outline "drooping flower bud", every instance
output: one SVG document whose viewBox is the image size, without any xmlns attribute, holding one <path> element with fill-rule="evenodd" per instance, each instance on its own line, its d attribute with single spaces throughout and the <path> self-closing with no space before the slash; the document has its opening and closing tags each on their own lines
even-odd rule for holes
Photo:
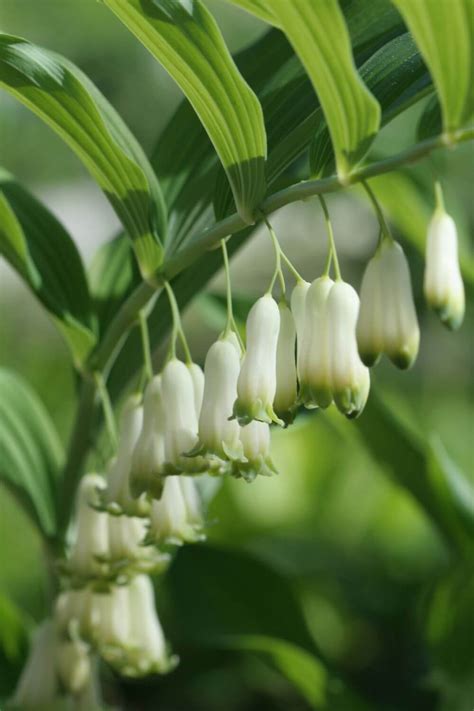
<svg viewBox="0 0 474 711">
<path fill-rule="evenodd" d="M 276 302 L 271 295 L 267 294 L 256 301 L 250 311 L 247 320 L 246 330 L 247 334 L 247 349 L 242 364 L 237 385 L 238 397 L 234 405 L 233 412 L 241 425 L 249 424 L 253 419 L 269 423 L 273 422 L 284 424 L 276 415 L 273 409 L 273 403 L 276 391 L 276 359 L 278 336 L 280 325 L 280 313 Z"/>
<path fill-rule="evenodd" d="M 142 499 L 137 501 L 131 496 L 130 487 L 130 481 L 133 453 L 141 432 L 143 424 L 143 409 L 140 403 L 140 395 L 132 395 L 126 403 L 122 414 L 117 455 L 110 464 L 107 479 L 107 489 L 104 496 L 109 512 L 115 514 L 124 514 L 133 516 L 146 515 L 148 508 L 147 503 Z"/>
<path fill-rule="evenodd" d="M 296 348 L 296 333 L 295 322 L 292 313 L 285 302 L 281 302 L 279 306 L 280 312 L 280 327 L 277 346 L 276 369 L 276 391 L 274 401 L 274 411 L 287 425 L 293 421 L 297 398 Z"/>
<path fill-rule="evenodd" d="M 277 473 L 270 456 L 270 426 L 266 423 L 260 422 L 255 420 L 241 428 L 241 440 L 246 461 L 242 462 L 235 462 L 232 470 L 232 474 L 237 477 L 241 477 L 250 482 L 254 480 L 258 475 L 269 476 Z"/>
<path fill-rule="evenodd" d="M 100 492 L 104 490 L 105 484 L 104 478 L 96 474 L 86 474 L 80 484 L 78 494 L 75 541 L 71 548 L 68 566 L 73 576 L 83 580 L 100 576 L 104 569 L 104 562 L 108 559 L 109 551 L 108 526 L 108 514 L 102 511 L 98 511 L 94 506 L 98 505 Z"/>
<path fill-rule="evenodd" d="M 454 220 L 439 206 L 435 211 L 428 228 L 426 251 L 426 261 L 424 279 L 424 293 L 427 303 L 438 315 L 441 321 L 450 329 L 457 329 L 461 324 L 464 318 L 465 300 L 464 287 L 459 265 L 458 254 L 458 242 L 456 226 Z"/>
<path fill-rule="evenodd" d="M 216 457 L 222 460 L 242 458 L 242 446 L 239 439 L 240 427 L 236 420 L 231 420 L 233 405 L 237 396 L 237 385 L 240 369 L 240 357 L 233 342 L 224 336 L 210 347 L 205 359 L 205 381 L 203 403 L 199 420 L 199 451 L 206 457 Z"/>
<path fill-rule="evenodd" d="M 162 495 L 159 501 L 153 501 L 151 511 L 149 532 L 145 542 L 154 544 L 171 543 L 177 545 L 187 542 L 202 540 L 203 536 L 201 532 L 204 524 L 198 497 L 194 482 L 191 478 L 182 476 L 168 476 L 165 481 Z"/>
<path fill-rule="evenodd" d="M 146 493 L 152 496 L 160 496 L 163 484 L 165 460 L 165 421 L 166 415 L 163 402 L 162 385 L 162 379 L 159 374 L 149 382 L 144 392 L 143 417 L 143 425 L 132 455 L 130 479 L 130 489 L 132 496 L 137 498 Z"/>
<path fill-rule="evenodd" d="M 327 331 L 327 318 L 326 313 L 328 296 L 334 284 L 333 280 L 326 275 L 313 281 L 308 290 L 306 296 L 303 342 L 299 362 L 300 392 L 300 401 L 309 409 L 317 407 L 326 408 L 332 403 L 331 378 L 331 361 Z"/>
<path fill-rule="evenodd" d="M 88 645 L 81 640 L 68 640 L 58 643 L 56 651 L 56 667 L 59 678 L 64 689 L 70 694 L 77 695 L 83 691 L 90 680 L 91 672 L 91 664 Z"/>
<path fill-rule="evenodd" d="M 130 632 L 129 644 L 133 648 L 128 658 L 128 663 L 123 670 L 126 675 L 137 676 L 152 673 L 165 673 L 169 671 L 175 666 L 177 659 L 169 655 L 165 638 L 156 611 L 153 587 L 150 578 L 145 575 L 137 575 L 130 582 L 128 586 L 128 597 Z"/>
<path fill-rule="evenodd" d="M 300 363 L 303 350 L 303 345 L 305 337 L 306 301 L 306 297 L 308 290 L 310 287 L 310 283 L 303 280 L 298 281 L 293 290 L 291 296 L 291 309 L 296 327 L 297 349 L 297 370 L 298 380 L 301 380 Z"/>
<path fill-rule="evenodd" d="M 349 418 L 357 417 L 365 406 L 367 400 L 370 384 L 370 378 L 368 369 L 361 361 L 359 356 L 356 338 L 356 327 L 359 308 L 359 298 L 352 286 L 342 281 L 337 281 L 332 286 L 327 297 L 325 318 L 327 345 L 329 355 L 330 373 L 330 387 L 332 396 L 338 409 Z"/>
<path fill-rule="evenodd" d="M 381 353 L 385 352 L 395 365 L 403 369 L 409 368 L 417 357 L 420 335 L 413 298 L 408 264 L 404 253 L 400 245 L 391 239 L 383 238 L 375 254 L 368 264 L 361 284 L 361 301 L 357 326 L 357 337 L 359 352 L 362 360 L 368 367 L 376 363 Z"/>
<path fill-rule="evenodd" d="M 162 376 L 162 383 L 163 403 L 165 411 L 165 471 L 170 474 L 178 474 L 185 471 L 192 471 L 199 464 L 185 455 L 197 444 L 198 421 L 196 414 L 194 388 L 190 371 L 184 363 L 176 359 L 172 359 L 165 366 Z"/>
<path fill-rule="evenodd" d="M 28 656 L 12 699 L 10 703 L 11 707 L 23 711 L 34 711 L 38 709 L 45 709 L 54 708 L 54 704 L 58 701 L 59 691 L 57 674 L 54 662 L 57 643 L 57 634 L 53 620 L 48 619 L 43 621 L 34 634 Z"/>
</svg>

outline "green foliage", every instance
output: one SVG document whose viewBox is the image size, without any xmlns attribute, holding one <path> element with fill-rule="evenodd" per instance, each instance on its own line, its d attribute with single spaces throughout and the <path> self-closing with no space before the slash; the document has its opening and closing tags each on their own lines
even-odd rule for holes
<svg viewBox="0 0 474 711">
<path fill-rule="evenodd" d="M 0 171 L 0 252 L 31 288 L 33 292 L 53 317 L 69 346 L 76 366 L 80 369 L 96 341 L 92 305 L 82 261 L 74 243 L 69 235 L 57 219 L 7 173 Z"/>
<path fill-rule="evenodd" d="M 448 134 L 461 127 L 471 120 L 474 112 L 474 96 L 472 88 L 474 76 L 474 56 L 473 52 L 474 34 L 474 25 L 472 21 L 474 8 L 472 0 L 421 0 L 394 0 L 395 5 L 403 16 L 420 49 L 432 75 L 442 108 L 444 131 Z"/>
<path fill-rule="evenodd" d="M 56 500 L 61 468 L 64 461 L 63 449 L 49 416 L 38 397 L 18 375 L 5 369 L 0 369 L 0 480 L 14 495 L 44 536 L 51 537 L 56 533 Z"/>
<path fill-rule="evenodd" d="M 336 0 L 316 5 L 299 0 L 289 3 L 284 0 L 275 0 L 272 4 L 272 9 L 305 67 L 317 93 L 327 121 L 336 157 L 337 171 L 341 180 L 346 180 L 352 167 L 363 157 L 379 129 L 380 121 L 380 106 L 361 81 L 354 65 L 349 34 L 342 13 Z"/>
<path fill-rule="evenodd" d="M 157 180 L 141 148 L 112 107 L 83 73 L 64 58 L 16 37 L 0 34 L 0 85 L 32 110 L 58 133 L 79 156 L 105 193 L 132 238 L 139 263 L 144 274 L 149 276 L 162 262 L 162 249 L 160 241 L 164 236 L 166 225 L 166 212 Z"/>
<path fill-rule="evenodd" d="M 261 202 L 265 189 L 264 164 L 266 156 L 266 137 L 262 111 L 259 103 L 236 69 L 218 28 L 211 15 L 199 0 L 194 0 L 190 3 L 174 3 L 167 0 L 105 0 L 106 5 L 114 11 L 164 66 L 178 83 L 198 114 L 210 137 L 227 173 L 239 213 L 245 222 L 254 223 L 254 208 Z"/>
</svg>

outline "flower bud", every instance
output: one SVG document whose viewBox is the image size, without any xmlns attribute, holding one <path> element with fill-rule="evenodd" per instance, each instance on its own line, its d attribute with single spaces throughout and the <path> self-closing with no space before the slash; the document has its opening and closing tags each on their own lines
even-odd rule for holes
<svg viewBox="0 0 474 711">
<path fill-rule="evenodd" d="M 427 303 L 438 315 L 441 321 L 449 328 L 453 330 L 460 326 L 464 318 L 465 300 L 464 287 L 459 266 L 458 253 L 458 242 L 456 226 L 454 221 L 442 208 L 438 207 L 435 212 L 428 227 L 426 250 L 426 262 L 424 278 L 424 292 Z"/>
<path fill-rule="evenodd" d="M 296 331 L 294 319 L 292 313 L 285 302 L 281 302 L 279 306 L 280 312 L 280 328 L 278 338 L 276 364 L 276 391 L 274 401 L 274 409 L 277 415 L 287 424 L 293 422 L 297 396 L 296 353 Z"/>
<path fill-rule="evenodd" d="M 189 477 L 177 476 L 168 476 L 165 481 L 162 495 L 159 501 L 153 501 L 150 518 L 150 527 L 146 542 L 158 544 L 169 543 L 180 545 L 184 542 L 192 542 L 203 538 L 201 531 L 203 524 L 203 519 L 200 510 L 200 504 L 194 482 Z"/>
<path fill-rule="evenodd" d="M 175 666 L 176 659 L 169 656 L 165 639 L 156 611 L 153 587 L 150 578 L 145 575 L 137 575 L 130 582 L 128 588 L 128 598 L 130 629 L 130 643 L 136 650 L 134 655 L 129 657 L 129 666 L 125 668 L 124 672 L 134 676 L 152 673 L 165 673 Z"/>
<path fill-rule="evenodd" d="M 325 275 L 313 281 L 307 291 L 306 298 L 304 329 L 304 335 L 299 362 L 300 392 L 300 401 L 308 408 L 320 407 L 325 408 L 331 404 L 333 399 L 331 388 L 331 367 L 327 329 L 327 318 L 326 313 L 328 296 L 334 284 L 333 280 Z"/>
<path fill-rule="evenodd" d="M 38 708 L 45 709 L 53 708 L 59 694 L 58 681 L 55 666 L 51 661 L 55 659 L 57 640 L 57 635 L 53 621 L 49 619 L 43 621 L 34 634 L 27 659 L 18 682 L 14 695 L 10 702 L 12 707 L 27 711 L 33 711 Z"/>
<path fill-rule="evenodd" d="M 83 579 L 99 577 L 103 571 L 105 561 L 108 557 L 109 551 L 108 528 L 108 514 L 92 507 L 98 504 L 99 492 L 105 489 L 105 480 L 97 474 L 86 474 L 80 483 L 78 494 L 77 516 L 76 537 L 69 556 L 69 567 L 73 575 Z"/>
<path fill-rule="evenodd" d="M 359 308 L 359 298 L 352 286 L 342 281 L 337 281 L 331 288 L 326 303 L 326 329 L 330 368 L 330 385 L 332 396 L 339 410 L 349 418 L 357 417 L 365 406 L 367 400 L 370 383 L 369 371 L 360 360 L 355 333 Z"/>
<path fill-rule="evenodd" d="M 143 417 L 143 425 L 132 455 L 130 478 L 130 489 L 132 496 L 138 497 L 145 493 L 155 496 L 160 496 L 163 484 L 165 460 L 165 413 L 162 390 L 162 378 L 158 375 L 149 382 L 144 392 Z"/>
<path fill-rule="evenodd" d="M 69 641 L 70 640 L 59 643 L 56 652 L 56 667 L 59 678 L 64 689 L 70 694 L 77 695 L 84 689 L 90 680 L 91 672 L 91 665 L 88 646 L 83 641 L 79 640 Z"/>
<path fill-rule="evenodd" d="M 111 461 L 107 477 L 107 489 L 105 495 L 107 507 L 111 513 L 124 513 L 128 515 L 146 515 L 148 508 L 146 502 L 134 500 L 130 492 L 130 481 L 133 453 L 141 432 L 143 424 L 143 409 L 140 404 L 140 395 L 132 395 L 127 401 L 122 413 L 117 456 Z"/>
<path fill-rule="evenodd" d="M 297 369 L 298 379 L 301 380 L 300 367 L 301 354 L 302 354 L 305 335 L 306 303 L 306 297 L 308 290 L 310 287 L 310 283 L 302 280 L 297 282 L 291 294 L 291 309 L 295 323 L 297 340 Z"/>
<path fill-rule="evenodd" d="M 240 358 L 235 345 L 225 337 L 215 342 L 210 348 L 205 359 L 205 381 L 203 403 L 199 420 L 199 449 L 203 454 L 217 457 L 223 460 L 240 458 L 242 454 L 242 446 L 239 439 L 240 427 L 236 420 L 231 420 L 233 405 L 237 396 L 237 385 L 240 369 Z"/>
<path fill-rule="evenodd" d="M 247 319 L 247 349 L 242 364 L 237 385 L 238 397 L 234 405 L 234 415 L 243 426 L 255 419 L 269 423 L 274 422 L 284 424 L 275 414 L 273 408 L 273 402 L 276 391 L 276 359 L 278 335 L 280 326 L 280 313 L 277 304 L 271 295 L 267 294 L 258 300 L 251 309 Z"/>
<path fill-rule="evenodd" d="M 184 471 L 192 471 L 196 463 L 192 458 L 186 457 L 186 453 L 193 449 L 197 442 L 198 421 L 196 415 L 194 388 L 190 371 L 185 364 L 177 359 L 173 359 L 167 363 L 163 371 L 162 380 L 163 403 L 165 411 L 165 471 L 170 474 L 178 474 Z"/>
<path fill-rule="evenodd" d="M 240 435 L 246 462 L 235 462 L 232 472 L 234 476 L 243 478 L 250 483 L 259 475 L 269 476 L 277 473 L 273 463 L 270 457 L 270 428 L 268 424 L 255 420 L 243 427 L 242 426 Z"/>
<path fill-rule="evenodd" d="M 384 238 L 367 266 L 361 285 L 361 301 L 357 329 L 357 338 L 359 351 L 362 361 L 369 366 L 376 363 L 381 353 L 385 352 L 395 365 L 403 369 L 410 367 L 416 358 L 419 345 L 419 330 L 413 298 L 408 264 L 401 246 L 391 239 Z"/>
</svg>

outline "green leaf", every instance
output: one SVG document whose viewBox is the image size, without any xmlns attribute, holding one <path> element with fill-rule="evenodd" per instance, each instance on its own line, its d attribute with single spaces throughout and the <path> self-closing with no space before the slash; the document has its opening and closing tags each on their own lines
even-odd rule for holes
<svg viewBox="0 0 474 711">
<path fill-rule="evenodd" d="M 24 614 L 4 593 L 0 592 L 0 658 L 2 657 L 9 662 L 19 661 L 25 646 L 27 635 L 27 622 Z"/>
<path fill-rule="evenodd" d="M 180 86 L 202 121 L 226 171 L 240 216 L 247 222 L 254 222 L 254 212 L 265 192 L 264 164 L 266 156 L 266 138 L 262 111 L 258 100 L 237 70 L 213 17 L 199 0 L 104 0 L 106 5 L 115 13 L 160 62 Z"/>
<path fill-rule="evenodd" d="M 62 447 L 48 413 L 37 396 L 20 376 L 6 369 L 0 369 L 0 480 L 14 495 L 41 532 L 46 536 L 54 535 L 56 528 L 56 511 L 55 504 L 60 470 L 64 459 Z"/>
<path fill-rule="evenodd" d="M 474 29 L 472 0 L 392 0 L 400 12 L 420 49 L 432 75 L 442 108 L 444 130 L 448 135 L 469 122 L 474 112 L 474 94 L 472 88 L 474 80 Z"/>
<path fill-rule="evenodd" d="M 437 95 L 433 94 L 427 102 L 419 121 L 417 128 L 417 140 L 421 141 L 441 134 L 442 130 L 442 122 L 441 109 Z"/>
<path fill-rule="evenodd" d="M 368 449 L 391 475 L 397 481 L 410 492 L 423 508 L 451 545 L 468 555 L 473 553 L 474 511 L 474 493 L 471 483 L 458 469 L 453 467 L 439 443 L 432 444 L 426 443 L 410 429 L 392 407 L 372 391 L 363 416 L 357 421 L 356 425 Z"/>
<path fill-rule="evenodd" d="M 276 25 L 276 20 L 270 8 L 264 0 L 228 0 L 228 1 L 252 14 L 260 19 L 272 24 Z"/>
<path fill-rule="evenodd" d="M 180 633 L 187 642 L 199 647 L 256 651 L 267 655 L 279 669 L 299 690 L 310 703 L 319 707 L 324 704 L 327 692 L 328 673 L 317 655 L 314 643 L 309 633 L 300 607 L 287 580 L 267 565 L 241 552 L 204 546 L 181 549 L 169 573 L 167 583 L 170 587 Z"/>
<path fill-rule="evenodd" d="M 327 121 L 336 157 L 338 175 L 342 181 L 347 179 L 351 169 L 365 154 L 378 130 L 380 122 L 380 106 L 362 82 L 357 72 L 353 59 L 349 33 L 342 13 L 336 0 L 327 0 L 323 3 L 309 3 L 305 0 L 272 0 L 272 10 L 301 60 L 313 84 Z"/>
<path fill-rule="evenodd" d="M 391 40 L 373 54 L 359 69 L 360 75 L 381 106 L 381 126 L 386 125 L 397 115 L 423 96 L 430 88 L 430 79 L 423 61 L 409 33 L 405 33 Z M 310 169 L 312 178 L 325 177 L 334 170 L 334 154 L 327 125 L 321 124 L 310 146 Z"/>
<path fill-rule="evenodd" d="M 0 253 L 20 275 L 52 316 L 68 344 L 78 369 L 83 364 L 96 341 L 92 311 L 92 306 L 82 260 L 73 241 L 62 225 L 45 207 L 23 188 L 6 172 L 0 171 Z"/>
<path fill-rule="evenodd" d="M 115 315 L 119 307 L 136 286 L 140 283 L 140 276 L 137 269 L 130 243 L 125 234 L 121 234 L 99 248 L 94 256 L 88 271 L 90 289 L 95 311 L 99 321 L 100 332 L 102 335 Z"/>
<path fill-rule="evenodd" d="M 80 70 L 61 56 L 16 37 L 0 34 L 0 85 L 39 116 L 65 140 L 83 162 L 107 196 L 132 240 L 141 269 L 145 277 L 149 276 L 161 265 L 163 251 L 160 241 L 165 235 L 166 213 L 160 189 L 152 169 L 139 145 L 118 115 L 97 89 Z"/>
</svg>

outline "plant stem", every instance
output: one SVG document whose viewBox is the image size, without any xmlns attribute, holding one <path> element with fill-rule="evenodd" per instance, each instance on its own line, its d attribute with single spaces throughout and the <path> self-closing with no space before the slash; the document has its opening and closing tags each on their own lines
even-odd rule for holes
<svg viewBox="0 0 474 711">
<path fill-rule="evenodd" d="M 188 364 L 192 363 L 192 360 L 189 348 L 182 325 L 181 320 L 178 303 L 177 302 L 172 288 L 168 281 L 164 281 L 164 286 L 168 296 L 173 319 L 173 330 L 171 338 L 172 348 L 172 355 L 175 356 L 176 339 L 179 335 L 185 355 L 185 358 Z"/>
<path fill-rule="evenodd" d="M 326 275 L 328 275 L 331 261 L 331 258 L 334 263 L 334 271 L 337 280 L 341 280 L 341 273 L 337 253 L 331 221 L 326 202 L 320 194 L 319 199 L 322 207 L 327 228 L 329 253 L 326 268 Z"/>
<path fill-rule="evenodd" d="M 153 371 L 148 326 L 145 311 L 144 309 L 140 309 L 139 314 L 139 319 L 144 361 L 144 373 L 148 382 L 152 380 L 153 376 Z"/>
<path fill-rule="evenodd" d="M 376 213 L 379 223 L 381 231 L 383 237 L 391 238 L 391 233 L 387 222 L 383 213 L 383 211 L 372 189 L 366 180 L 362 180 L 362 184 L 369 197 L 372 204 Z"/>
<path fill-rule="evenodd" d="M 99 372 L 95 372 L 94 376 L 98 393 L 101 401 L 105 421 L 110 442 L 115 450 L 117 444 L 117 432 L 113 410 L 108 393 L 103 375 Z"/>
<path fill-rule="evenodd" d="M 233 309 L 232 294 L 229 262 L 226 244 L 226 240 L 222 239 L 221 244 L 226 282 L 227 320 L 225 330 L 225 334 L 228 334 L 230 330 L 232 330 L 234 323 Z"/>
</svg>

